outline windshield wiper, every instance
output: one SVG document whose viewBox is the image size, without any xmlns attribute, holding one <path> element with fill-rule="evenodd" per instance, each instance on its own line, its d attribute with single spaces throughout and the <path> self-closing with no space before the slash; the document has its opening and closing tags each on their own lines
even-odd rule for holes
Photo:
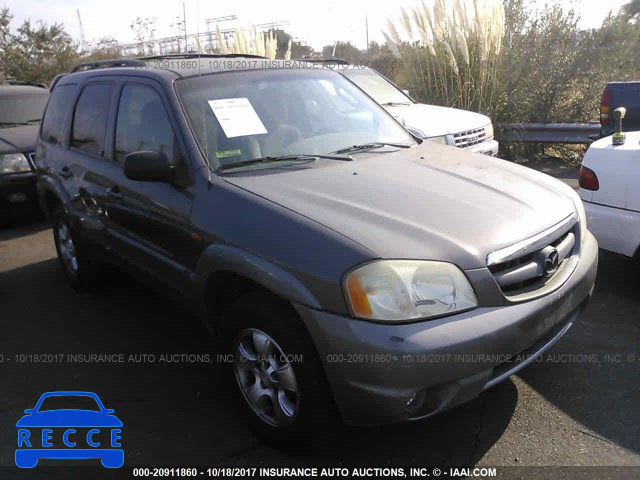
<svg viewBox="0 0 640 480">
<path fill-rule="evenodd" d="M 387 142 L 369 142 L 371 143 L 366 143 L 354 145 L 337 150 L 332 153 L 339 154 L 374 149 L 383 147 L 388 146 L 399 148 L 407 148 L 411 147 L 411 145 L 391 143 Z"/>
<path fill-rule="evenodd" d="M 390 107 L 397 106 L 408 106 L 412 104 L 409 102 L 396 102 L 390 101 L 392 102 L 387 102 L 380 104 L 383 106 L 392 106 Z"/>
<path fill-rule="evenodd" d="M 309 155 L 293 155 L 271 156 L 264 157 L 242 161 L 232 163 L 220 166 L 218 170 L 227 170 L 241 167 L 251 165 L 268 163 L 292 161 L 299 162 L 312 162 L 318 159 L 329 159 L 345 161 L 350 161 L 354 160 L 350 156 L 330 154 L 313 154 Z"/>
</svg>

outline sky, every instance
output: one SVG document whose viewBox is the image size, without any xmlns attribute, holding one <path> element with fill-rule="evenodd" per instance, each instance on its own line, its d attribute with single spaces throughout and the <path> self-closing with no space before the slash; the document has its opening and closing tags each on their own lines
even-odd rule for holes
<svg viewBox="0 0 640 480">
<path fill-rule="evenodd" d="M 183 5 L 186 12 L 187 33 L 192 34 L 207 31 L 206 19 L 237 14 L 238 19 L 220 24 L 221 28 L 232 28 L 274 22 L 288 22 L 282 27 L 296 38 L 317 49 L 338 40 L 351 42 L 360 48 L 366 47 L 366 24 L 368 19 L 369 40 L 383 42 L 382 34 L 387 18 L 397 16 L 401 7 L 414 6 L 420 0 L 323 0 L 319 2 L 305 2 L 298 0 L 234 0 L 230 1 L 210 0 L 64 0 L 55 1 L 37 0 L 0 0 L 0 4 L 9 8 L 14 17 L 13 27 L 17 28 L 25 20 L 29 19 L 33 22 L 61 23 L 75 40 L 80 41 L 81 33 L 78 13 L 79 11 L 86 39 L 92 42 L 104 37 L 115 37 L 120 44 L 133 43 L 135 39 L 131 24 L 139 17 L 154 17 L 156 24 L 156 38 L 175 35 L 176 27 L 172 27 L 183 15 Z M 561 3 L 578 11 L 581 17 L 580 27 L 591 28 L 599 26 L 610 10 L 615 12 L 629 0 L 566 0 Z M 529 4 L 543 5 L 545 0 L 537 0 Z"/>
</svg>

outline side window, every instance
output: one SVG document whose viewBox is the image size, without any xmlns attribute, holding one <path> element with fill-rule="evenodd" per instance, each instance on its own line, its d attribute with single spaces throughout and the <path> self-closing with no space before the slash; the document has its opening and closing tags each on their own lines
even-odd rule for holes
<svg viewBox="0 0 640 480">
<path fill-rule="evenodd" d="M 115 139 L 115 157 L 118 162 L 122 162 L 127 154 L 138 151 L 153 151 L 165 153 L 168 159 L 176 166 L 179 162 L 179 149 L 175 146 L 176 138 L 174 132 L 160 96 L 153 88 L 143 85 L 125 85 L 122 90 L 118 111 Z"/>
<path fill-rule="evenodd" d="M 42 121 L 41 136 L 44 141 L 57 144 L 61 143 L 64 117 L 70 107 L 77 84 L 67 84 L 58 86 L 54 89 L 52 93 Z"/>
<path fill-rule="evenodd" d="M 71 147 L 99 156 L 103 156 L 105 152 L 105 136 L 109 110 L 110 101 L 113 87 L 111 83 L 97 83 L 87 85 L 83 90 L 76 105 L 73 118 L 72 128 Z"/>
</svg>

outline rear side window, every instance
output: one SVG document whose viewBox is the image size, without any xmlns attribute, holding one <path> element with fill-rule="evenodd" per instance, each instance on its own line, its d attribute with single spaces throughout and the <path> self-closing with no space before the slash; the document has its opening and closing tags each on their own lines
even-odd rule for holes
<svg viewBox="0 0 640 480">
<path fill-rule="evenodd" d="M 94 155 L 100 156 L 104 156 L 105 152 L 105 136 L 110 102 L 113 86 L 109 83 L 96 83 L 87 85 L 83 90 L 79 98 L 74 112 L 72 128 L 72 134 L 70 146 Z"/>
<path fill-rule="evenodd" d="M 167 113 L 160 96 L 153 88 L 142 85 L 125 85 L 122 91 L 118 111 L 115 138 L 115 158 L 118 162 L 122 162 L 127 154 L 139 151 L 154 151 L 164 153 L 174 165 L 180 164 L 180 157 L 179 150 L 176 146 L 176 138 Z"/>
<path fill-rule="evenodd" d="M 41 136 L 44 141 L 52 143 L 61 143 L 62 139 L 63 121 L 66 114 L 71 105 L 76 86 L 75 84 L 59 85 L 52 93 L 47 106 L 42 123 Z"/>
</svg>

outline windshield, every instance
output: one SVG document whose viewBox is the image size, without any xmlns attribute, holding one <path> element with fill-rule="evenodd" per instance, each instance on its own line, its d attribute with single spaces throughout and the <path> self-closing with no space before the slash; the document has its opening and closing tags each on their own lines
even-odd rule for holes
<svg viewBox="0 0 640 480">
<path fill-rule="evenodd" d="M 19 95 L 13 94 L 4 96 L 0 96 L 0 127 L 15 124 L 19 124 L 38 123 L 41 119 L 49 96 L 47 91 L 43 90 L 43 93 L 37 94 L 25 94 Z"/>
<path fill-rule="evenodd" d="M 101 411 L 100 407 L 94 398 L 90 396 L 80 395 L 57 395 L 55 396 L 51 396 L 44 398 L 38 410 L 40 412 L 47 411 L 72 409 L 94 411 Z"/>
<path fill-rule="evenodd" d="M 343 74 L 375 100 L 381 105 L 398 103 L 403 104 L 409 104 L 413 103 L 406 95 L 390 82 L 373 70 L 369 69 L 353 69 L 352 68 L 339 70 Z"/>
<path fill-rule="evenodd" d="M 329 70 L 256 70 L 229 72 L 187 78 L 177 82 L 177 89 L 197 139 L 210 162 L 216 169 L 240 162 L 246 162 L 253 159 L 294 155 L 324 155 L 355 145 L 377 142 L 414 146 L 415 142 L 404 128 L 350 82 L 340 75 Z"/>
</svg>

